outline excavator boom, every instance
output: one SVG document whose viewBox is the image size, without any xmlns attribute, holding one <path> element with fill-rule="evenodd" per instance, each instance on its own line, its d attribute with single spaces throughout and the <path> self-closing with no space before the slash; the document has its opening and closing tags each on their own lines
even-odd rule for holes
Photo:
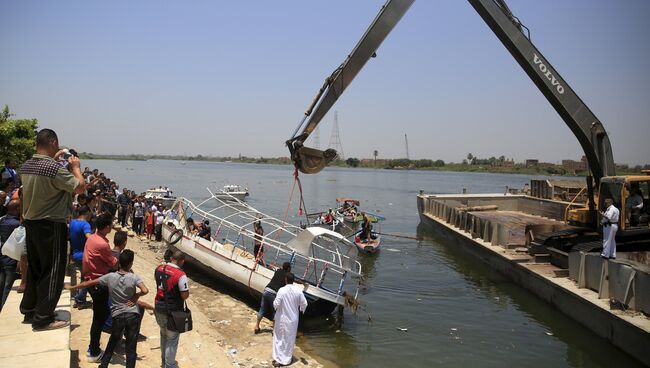
<svg viewBox="0 0 650 368">
<path fill-rule="evenodd" d="M 559 114 L 578 140 L 583 149 L 597 188 L 602 177 L 615 176 L 615 166 L 610 141 L 602 124 L 593 113 L 539 51 L 524 32 L 525 27 L 510 10 L 504 0 L 468 0 Z M 336 157 L 335 150 L 322 151 L 302 146 L 304 142 L 365 64 L 374 55 L 376 50 L 415 0 L 389 0 L 382 8 L 378 15 L 352 52 L 346 59 L 327 79 L 307 110 L 303 119 L 287 142 L 295 166 L 304 173 L 317 173 Z M 299 135 L 298 133 L 307 118 L 311 117 Z M 587 183 L 591 188 L 591 180 Z"/>
<path fill-rule="evenodd" d="M 303 173 L 316 173 L 320 171 L 331 161 L 336 158 L 336 151 L 331 149 L 323 151 L 302 146 L 304 142 L 320 122 L 370 58 L 376 56 L 375 52 L 384 40 L 406 12 L 415 0 L 388 0 L 361 39 L 345 60 L 326 80 L 324 84 L 306 111 L 305 116 L 294 132 L 293 136 L 286 142 L 291 154 L 292 159 L 296 167 Z M 308 116 L 309 120 L 302 131 L 297 134 Z"/>
<path fill-rule="evenodd" d="M 602 177 L 615 175 L 615 168 L 612 151 L 609 139 L 603 125 L 593 113 L 545 58 L 523 32 L 523 26 L 509 9 L 503 0 L 468 0 L 471 4 L 516 60 L 562 118 L 578 140 L 584 151 L 597 187 Z"/>
</svg>

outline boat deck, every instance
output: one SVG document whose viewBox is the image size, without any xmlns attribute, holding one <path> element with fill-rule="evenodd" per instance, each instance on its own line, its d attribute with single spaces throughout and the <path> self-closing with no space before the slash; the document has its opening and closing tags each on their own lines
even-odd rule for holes
<svg viewBox="0 0 650 368">
<path fill-rule="evenodd" d="M 500 224 L 508 233 L 508 247 L 524 246 L 526 243 L 526 228 L 531 225 L 563 226 L 558 221 L 538 216 L 532 215 L 519 211 L 497 211 L 470 211 L 468 213 L 475 217 L 484 221 L 489 224 Z"/>
</svg>

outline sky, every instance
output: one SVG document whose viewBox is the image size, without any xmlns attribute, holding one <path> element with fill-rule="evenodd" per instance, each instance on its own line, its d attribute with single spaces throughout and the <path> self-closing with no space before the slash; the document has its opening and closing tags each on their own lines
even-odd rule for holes
<svg viewBox="0 0 650 368">
<path fill-rule="evenodd" d="M 288 156 L 285 144 L 325 78 L 342 62 L 361 37 L 383 4 L 382 0 L 279 1 L 74 1 L 0 0 L 0 105 L 8 104 L 16 118 L 38 118 L 40 127 L 55 129 L 61 144 L 86 152 L 109 154 L 174 154 L 224 156 Z M 380 158 L 406 157 L 404 134 L 408 135 L 410 157 L 460 162 L 469 152 L 478 157 L 502 156 L 520 161 L 531 158 L 554 163 L 564 159 L 581 159 L 582 151 L 577 139 L 468 2 L 456 0 L 417 0 L 319 126 L 320 146 L 324 149 L 331 137 L 334 114 L 337 110 L 341 143 L 345 157 L 370 158 L 376 149 Z M 535 45 L 602 122 L 611 139 L 615 161 L 632 165 L 650 163 L 650 73 L 647 66 L 650 55 L 650 0 L 548 0 L 542 1 L 508 0 L 511 10 L 530 30 Z"/>
</svg>

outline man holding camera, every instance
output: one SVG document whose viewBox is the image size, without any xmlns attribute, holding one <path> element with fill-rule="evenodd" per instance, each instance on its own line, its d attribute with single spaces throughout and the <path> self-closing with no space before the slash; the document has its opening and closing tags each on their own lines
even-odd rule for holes
<svg viewBox="0 0 650 368">
<path fill-rule="evenodd" d="M 22 211 L 26 233 L 26 242 L 28 265 L 26 287 L 20 307 L 25 322 L 31 323 L 35 331 L 51 330 L 68 326 L 70 321 L 60 321 L 55 319 L 55 311 L 63 286 L 67 260 L 67 245 L 68 229 L 66 223 L 72 212 L 73 193 L 78 194 L 83 192 L 85 188 L 84 180 L 80 168 L 80 162 L 78 158 L 59 148 L 58 138 L 55 132 L 49 129 L 42 129 L 36 136 L 36 154 L 24 163 L 20 170 L 21 179 L 23 184 Z M 66 159 L 67 168 L 64 168 L 60 161 L 61 157 Z"/>
</svg>

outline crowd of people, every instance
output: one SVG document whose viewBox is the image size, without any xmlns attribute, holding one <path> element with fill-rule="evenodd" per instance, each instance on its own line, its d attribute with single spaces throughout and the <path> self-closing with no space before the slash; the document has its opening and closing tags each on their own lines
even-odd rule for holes
<svg viewBox="0 0 650 368">
<path fill-rule="evenodd" d="M 55 310 L 64 287 L 75 291 L 73 299 L 75 309 L 92 308 L 93 316 L 89 330 L 90 340 L 86 355 L 89 362 L 98 362 L 102 368 L 108 366 L 118 341 L 125 337 L 126 367 L 135 367 L 140 327 L 145 310 L 152 310 L 160 329 L 162 367 L 177 367 L 176 356 L 180 333 L 186 331 L 174 325 L 173 313 L 184 310 L 189 293 L 188 279 L 182 268 L 185 258 L 182 252 L 167 251 L 162 262 L 154 271 L 156 286 L 155 302 L 153 306 L 139 299 L 150 291 L 141 278 L 133 272 L 134 252 L 127 248 L 128 238 L 126 230 L 130 222 L 132 231 L 149 239 L 162 240 L 162 223 L 171 211 L 155 200 L 124 188 L 120 191 L 119 185 L 96 169 L 85 168 L 82 172 L 79 158 L 71 151 L 60 149 L 57 134 L 49 129 L 41 129 L 36 136 L 36 153 L 18 168 L 13 161 L 8 160 L 0 173 L 0 247 L 19 229 L 24 229 L 24 253 L 18 260 L 0 255 L 0 313 L 18 274 L 22 279 L 16 292 L 23 293 L 20 308 L 24 323 L 30 324 L 35 332 L 69 327 L 70 320 L 61 320 Z M 273 343 L 273 365 L 278 366 L 290 364 L 294 346 L 299 312 L 304 312 L 307 305 L 304 295 L 291 287 L 294 277 L 286 263 L 275 275 L 265 291 L 255 333 L 259 331 L 259 321 L 266 312 L 277 312 Z M 196 235 L 211 240 L 211 229 L 208 220 L 196 224 L 188 219 Z M 102 351 L 101 331 L 110 331 L 111 335 Z M 113 236 L 112 246 L 108 235 L 113 231 L 114 221 L 122 227 Z M 72 277 L 74 285 L 64 285 L 66 270 Z M 264 235 L 259 223 L 255 234 Z M 78 272 L 82 282 L 75 282 Z"/>
<path fill-rule="evenodd" d="M 24 323 L 30 324 L 35 332 L 57 329 L 69 326 L 70 320 L 61 320 L 55 311 L 63 289 L 66 269 L 75 277 L 78 271 L 82 282 L 64 286 L 75 291 L 73 306 L 80 309 L 92 307 L 93 317 L 89 331 L 90 341 L 86 354 L 88 361 L 100 363 L 101 368 L 108 366 L 117 343 L 125 337 L 126 367 L 135 367 L 140 326 L 145 310 L 153 310 L 160 327 L 162 359 L 164 367 L 176 367 L 175 353 L 178 345 L 178 334 L 166 320 L 167 314 L 181 308 L 189 295 L 187 278 L 181 268 L 184 261 L 182 253 L 168 253 L 160 268 L 154 271 L 157 278 L 161 273 L 167 282 L 157 282 L 154 307 L 139 299 L 149 291 L 140 277 L 132 272 L 134 253 L 127 247 L 128 237 L 125 229 L 129 221 L 135 234 L 161 240 L 161 225 L 168 210 L 152 199 L 147 199 L 125 188 L 120 191 L 119 185 L 99 171 L 88 168 L 81 170 L 79 158 L 69 151 L 60 149 L 57 134 L 49 129 L 42 129 L 36 136 L 36 153 L 18 169 L 13 161 L 7 161 L 0 173 L 0 240 L 2 245 L 23 225 L 25 255 L 17 261 L 4 255 L 0 257 L 1 272 L 0 277 L 2 307 L 10 292 L 18 272 L 24 279 L 16 292 L 23 292 L 20 308 Z M 116 219 L 123 229 L 116 232 L 111 245 L 108 235 L 112 230 Z M 112 332 L 104 350 L 101 349 L 101 332 Z"/>
</svg>

